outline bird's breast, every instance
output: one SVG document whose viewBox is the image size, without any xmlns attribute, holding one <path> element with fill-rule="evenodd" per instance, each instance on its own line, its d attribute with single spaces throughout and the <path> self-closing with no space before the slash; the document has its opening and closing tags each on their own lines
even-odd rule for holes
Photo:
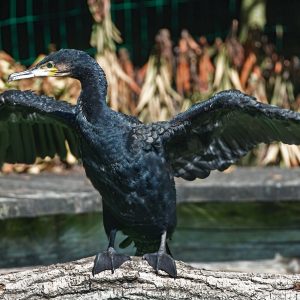
<svg viewBox="0 0 300 300">
<path fill-rule="evenodd" d="M 176 197 L 174 180 L 164 159 L 155 151 L 151 151 L 141 148 L 137 151 L 133 151 L 125 145 L 128 144 L 121 139 L 119 144 L 107 145 L 107 140 L 101 144 L 94 145 L 82 139 L 82 160 L 87 176 L 91 181 L 94 186 L 100 193 L 107 209 L 115 216 L 118 221 L 126 227 L 134 228 L 144 226 L 161 226 L 165 228 L 173 227 L 176 222 Z"/>
<path fill-rule="evenodd" d="M 124 128 L 110 126 L 108 129 L 100 128 L 85 128 L 81 140 L 82 161 L 87 175 L 95 187 L 101 194 L 103 199 L 112 210 L 122 218 L 122 215 L 131 217 L 138 212 L 144 211 L 144 215 L 156 210 L 165 211 L 165 206 L 171 203 L 175 205 L 175 193 L 174 180 L 163 154 L 159 150 L 160 146 L 159 135 L 155 130 L 151 133 L 135 131 L 133 135 L 133 130 L 128 130 Z"/>
</svg>

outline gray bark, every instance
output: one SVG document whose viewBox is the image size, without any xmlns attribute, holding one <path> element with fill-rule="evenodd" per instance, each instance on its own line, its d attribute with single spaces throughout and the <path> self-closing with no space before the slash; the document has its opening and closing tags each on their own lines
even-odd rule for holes
<svg viewBox="0 0 300 300">
<path fill-rule="evenodd" d="M 0 299 L 10 300 L 45 299 L 151 299 L 241 299 L 300 299 L 300 275 L 287 275 L 253 274 L 212 271 L 196 269 L 181 262 L 176 262 L 178 270 L 178 278 L 174 279 L 170 278 L 163 272 L 156 274 L 147 263 L 139 258 L 133 257 L 132 261 L 126 263 L 112 275 L 109 270 L 92 277 L 91 272 L 93 258 L 87 258 L 73 262 L 34 269 L 0 276 Z"/>
</svg>

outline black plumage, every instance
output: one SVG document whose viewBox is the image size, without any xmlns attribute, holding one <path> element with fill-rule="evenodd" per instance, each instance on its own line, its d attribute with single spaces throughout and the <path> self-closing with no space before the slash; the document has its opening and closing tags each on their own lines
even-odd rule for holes
<svg viewBox="0 0 300 300">
<path fill-rule="evenodd" d="M 11 90 L 5 92 L 0 100 L 0 166 L 3 162 L 16 163 L 25 163 L 29 164 L 35 162 L 36 157 L 44 157 L 48 156 L 53 157 L 56 153 L 62 158 L 66 157 L 67 151 L 65 140 L 67 141 L 73 154 L 78 156 L 78 144 L 76 140 L 76 136 L 73 132 L 72 125 L 68 121 L 73 114 L 74 107 L 67 103 L 44 96 L 38 96 L 30 91 L 24 91 Z"/>
<path fill-rule="evenodd" d="M 31 92 L 7 91 L 0 95 L 0 140 L 5 142 L 6 151 L 0 150 L 0 161 L 32 162 L 36 156 L 54 155 L 54 153 L 65 155 L 65 149 L 61 140 L 67 140 L 71 146 L 72 151 L 78 155 L 77 144 L 87 176 L 102 196 L 103 204 L 104 226 L 109 239 L 108 249 L 96 256 L 93 272 L 95 274 L 106 269 L 113 270 L 131 258 L 114 252 L 114 243 L 116 232 L 121 229 L 136 245 L 138 254 L 154 251 L 143 256 L 156 271 L 163 270 L 176 278 L 176 267 L 166 242 L 171 236 L 176 225 L 176 197 L 174 176 L 190 180 L 207 177 L 212 170 L 223 170 L 243 156 L 258 143 L 265 142 L 280 141 L 290 144 L 300 144 L 300 114 L 257 102 L 254 98 L 234 90 L 221 92 L 206 101 L 194 105 L 188 110 L 169 121 L 146 124 L 141 123 L 137 118 L 113 111 L 106 104 L 106 92 L 107 86 L 104 72 L 94 60 L 84 52 L 65 49 L 49 55 L 31 70 L 11 75 L 10 79 L 15 80 L 37 76 L 70 76 L 81 81 L 82 91 L 75 107 L 63 102 L 54 100 L 45 96 L 37 96 Z M 40 126 L 50 126 L 49 131 L 54 131 L 55 147 L 50 148 L 39 142 L 46 130 L 40 132 Z M 21 141 L 15 141 L 13 126 L 23 127 Z M 7 124 L 14 117 L 14 126 Z"/>
</svg>

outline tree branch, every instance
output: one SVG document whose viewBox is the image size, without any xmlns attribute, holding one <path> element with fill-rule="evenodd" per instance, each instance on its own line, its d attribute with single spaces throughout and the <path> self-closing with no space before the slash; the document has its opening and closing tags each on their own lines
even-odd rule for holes
<svg viewBox="0 0 300 300">
<path fill-rule="evenodd" d="M 251 274 L 230 272 L 216 272 L 192 268 L 182 262 L 176 262 L 178 270 L 178 278 L 172 279 L 162 272 L 156 275 L 152 268 L 139 258 L 133 257 L 132 262 L 127 262 L 113 274 L 108 270 L 93 277 L 91 273 L 94 258 L 87 258 L 68 263 L 48 266 L 30 270 L 7 274 L 0 276 L 0 299 L 10 300 L 45 299 L 62 299 L 67 300 L 80 299 L 229 299 L 233 300 L 254 299 L 299 299 L 300 281 L 300 275 Z"/>
</svg>

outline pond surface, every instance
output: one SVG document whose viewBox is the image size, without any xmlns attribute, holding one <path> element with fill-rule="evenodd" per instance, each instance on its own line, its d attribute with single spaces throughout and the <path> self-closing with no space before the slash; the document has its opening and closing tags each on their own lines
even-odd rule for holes
<svg viewBox="0 0 300 300">
<path fill-rule="evenodd" d="M 183 260 L 187 262 L 204 262 L 265 259 L 272 258 L 277 252 L 286 257 L 300 257 L 300 202 L 277 203 L 217 203 L 183 204 L 178 205 L 178 225 L 170 245 L 173 254 L 176 259 Z M 0 221 L 0 268 L 48 264 L 69 261 L 93 255 L 107 247 L 107 240 L 102 223 L 102 215 L 97 213 L 74 215 L 60 215 L 35 218 L 10 219 Z M 133 255 L 135 251 L 133 246 L 120 251 Z M 125 238 L 120 233 L 116 242 L 120 242 Z"/>
</svg>

